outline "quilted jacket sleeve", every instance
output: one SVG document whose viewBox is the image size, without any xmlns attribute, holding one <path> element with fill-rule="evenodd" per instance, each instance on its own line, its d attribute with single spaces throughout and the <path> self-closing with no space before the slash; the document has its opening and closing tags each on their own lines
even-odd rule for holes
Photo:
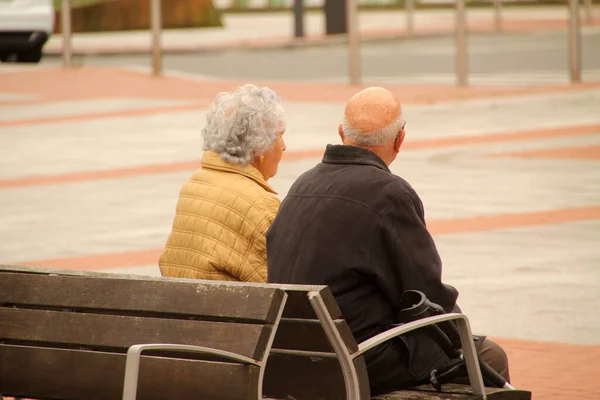
<svg viewBox="0 0 600 400">
<path fill-rule="evenodd" d="M 257 223 L 256 228 L 251 239 L 241 267 L 238 271 L 236 278 L 240 281 L 247 282 L 256 282 L 267 283 L 267 259 L 266 236 L 267 231 L 271 225 L 279 208 L 280 202 L 276 197 L 270 195 L 260 207 L 261 211 L 261 220 Z"/>
</svg>

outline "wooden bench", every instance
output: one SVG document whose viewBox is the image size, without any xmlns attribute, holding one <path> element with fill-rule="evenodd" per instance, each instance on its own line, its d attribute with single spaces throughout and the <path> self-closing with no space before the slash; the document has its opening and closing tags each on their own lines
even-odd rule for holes
<svg viewBox="0 0 600 400">
<path fill-rule="evenodd" d="M 16 397 L 81 400 L 119 399 L 123 397 L 126 354 L 132 345 L 165 342 L 168 346 L 149 346 L 142 357 L 138 386 L 137 377 L 129 376 L 134 384 L 125 395 L 134 397 L 138 387 L 137 399 L 257 399 L 260 395 L 265 364 L 287 296 L 281 289 L 262 285 L 124 276 L 113 274 L 83 273 L 12 267 L 0 267 L 0 394 Z M 133 348 L 127 361 L 130 372 L 136 355 L 142 348 Z"/>
<path fill-rule="evenodd" d="M 115 275 L 110 274 L 0 266 L 0 394 L 20 397 L 64 399 L 119 399 L 141 399 L 155 399 L 173 396 L 206 399 L 256 399 L 261 393 L 272 399 L 362 399 L 370 399 L 368 375 L 362 354 L 382 340 L 426 324 L 424 320 L 402 326 L 361 344 L 357 344 L 330 291 L 326 286 L 268 285 Z M 530 392 L 483 389 L 477 363 L 470 362 L 469 369 L 474 378 L 474 390 L 465 386 L 446 385 L 443 393 L 434 392 L 427 386 L 379 396 L 377 400 L 423 399 L 530 399 Z M 468 322 L 465 316 L 455 314 L 435 318 L 439 320 L 453 318 L 457 320 L 463 337 L 470 337 Z M 135 363 L 144 349 L 139 377 Z M 471 359 L 472 346 L 465 346 L 466 360 Z M 165 345 L 142 347 L 132 345 L 157 344 Z"/>
<path fill-rule="evenodd" d="M 463 350 L 473 387 L 462 385 L 445 385 L 441 394 L 429 385 L 422 386 L 374 397 L 373 400 L 470 400 L 486 398 L 492 400 L 531 400 L 531 393 L 527 391 L 484 388 L 479 366 L 475 359 L 475 350 L 467 317 L 462 314 L 450 314 L 419 320 L 390 330 L 359 344 L 354 338 L 329 288 L 320 286 L 276 285 L 288 293 L 288 300 L 276 334 L 267 365 L 264 386 L 264 395 L 276 399 L 317 400 L 346 399 L 350 400 L 369 399 L 369 381 L 365 362 L 362 356 L 366 351 L 401 334 L 438 322 L 453 320 L 458 324 L 462 343 L 468 343 Z"/>
</svg>

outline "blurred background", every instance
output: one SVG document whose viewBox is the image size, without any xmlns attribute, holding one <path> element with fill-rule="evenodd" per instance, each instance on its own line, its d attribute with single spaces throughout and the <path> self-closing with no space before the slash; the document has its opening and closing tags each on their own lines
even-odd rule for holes
<svg viewBox="0 0 600 400">
<path fill-rule="evenodd" d="M 579 19 L 570 19 L 572 3 L 551 0 L 467 1 L 462 15 L 453 0 L 362 0 L 357 3 L 356 35 L 360 35 L 360 54 L 346 43 L 346 0 L 170 0 L 163 1 L 160 13 L 162 68 L 205 77 L 330 82 L 349 82 L 349 62 L 359 65 L 361 81 L 387 83 L 466 83 L 466 73 L 473 84 L 519 84 L 532 85 L 600 79 L 600 32 L 593 22 L 600 17 L 599 2 L 584 0 L 578 6 Z M 70 31 L 68 44 L 72 49 L 69 60 L 76 65 L 108 65 L 147 68 L 151 66 L 151 0 L 71 0 L 69 17 Z M 57 65 L 63 52 L 61 0 L 1 0 L 0 17 L 6 29 L 41 30 L 36 46 L 44 47 L 44 64 Z M 12 53 L 0 50 L 0 59 L 11 61 L 35 61 L 35 49 Z M 19 11 L 18 4 L 22 10 L 19 23 L 6 10 Z M 570 37 L 568 29 L 576 20 L 577 24 Z M 11 36 L 1 40 L 5 49 Z M 45 30 L 49 39 L 44 45 Z M 27 8 L 32 10 L 28 20 Z"/>
<path fill-rule="evenodd" d="M 0 263 L 108 272 L 159 275 L 157 262 L 171 228 L 179 188 L 199 166 L 202 151 L 201 130 L 214 95 L 246 83 L 269 86 L 284 98 L 287 124 L 285 136 L 287 148 L 276 176 L 270 182 L 282 200 L 297 177 L 320 161 L 325 144 L 338 142 L 337 130 L 346 100 L 367 85 L 382 85 L 399 97 L 407 124 L 406 141 L 391 171 L 407 179 L 423 199 L 428 224 L 444 262 L 444 281 L 460 289 L 459 302 L 476 332 L 492 336 L 508 350 L 514 386 L 533 390 L 535 400 L 600 399 L 597 383 L 600 365 L 600 189 L 600 1 L 421 1 L 265 0 L 0 0 Z"/>
</svg>

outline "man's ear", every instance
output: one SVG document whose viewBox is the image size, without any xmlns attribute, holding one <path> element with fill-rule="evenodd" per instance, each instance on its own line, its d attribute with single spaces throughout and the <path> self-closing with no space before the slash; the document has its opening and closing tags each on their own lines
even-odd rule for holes
<svg viewBox="0 0 600 400">
<path fill-rule="evenodd" d="M 405 130 L 403 129 L 397 137 L 394 143 L 394 149 L 396 153 L 398 153 L 403 142 L 405 137 Z"/>
<path fill-rule="evenodd" d="M 345 137 L 343 130 L 343 127 L 341 123 L 338 127 L 338 132 L 341 139 L 342 143 L 344 143 Z"/>
</svg>

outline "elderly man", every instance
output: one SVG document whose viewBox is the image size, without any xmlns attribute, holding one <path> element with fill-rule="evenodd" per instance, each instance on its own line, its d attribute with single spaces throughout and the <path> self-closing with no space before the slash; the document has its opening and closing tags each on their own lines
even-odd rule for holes
<svg viewBox="0 0 600 400">
<path fill-rule="evenodd" d="M 339 132 L 343 145 L 328 145 L 321 163 L 298 178 L 291 188 L 267 234 L 268 281 L 274 283 L 325 284 L 330 287 L 357 340 L 363 341 L 397 324 L 401 293 L 410 289 L 422 291 L 429 299 L 449 312 L 456 309 L 457 289 L 441 282 L 442 264 L 434 242 L 426 227 L 422 202 L 416 192 L 404 179 L 391 173 L 388 167 L 395 159 L 405 138 L 405 123 L 402 119 L 400 102 L 384 88 L 373 87 L 361 91 L 349 100 Z M 449 360 L 441 348 L 424 331 L 417 331 L 387 342 L 365 354 L 373 395 L 428 381 L 430 371 L 447 365 Z M 508 367 L 505 352 L 490 340 L 479 340 L 478 349 L 483 358 L 497 371 L 508 379 Z"/>
</svg>

